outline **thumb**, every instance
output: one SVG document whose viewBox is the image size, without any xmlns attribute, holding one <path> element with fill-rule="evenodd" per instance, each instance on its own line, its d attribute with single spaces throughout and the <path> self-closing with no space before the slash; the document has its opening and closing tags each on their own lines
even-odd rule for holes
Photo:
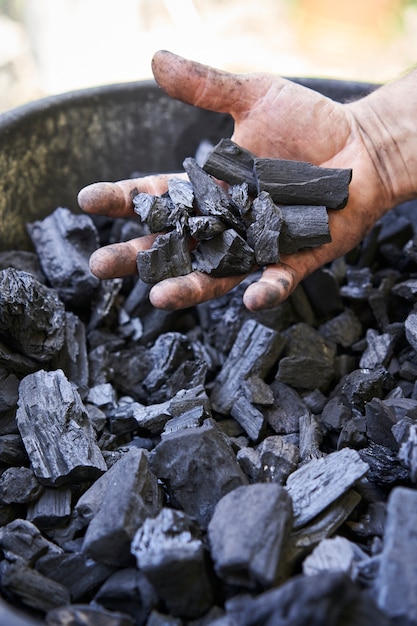
<svg viewBox="0 0 417 626">
<path fill-rule="evenodd" d="M 266 75 L 250 75 L 229 73 L 179 56 L 168 51 L 162 50 L 154 54 L 152 61 L 152 70 L 156 81 L 161 88 L 170 96 L 185 103 L 209 110 L 234 115 L 245 110 L 249 110 L 256 101 L 253 88 L 253 83 L 256 77 L 266 80 Z"/>
</svg>

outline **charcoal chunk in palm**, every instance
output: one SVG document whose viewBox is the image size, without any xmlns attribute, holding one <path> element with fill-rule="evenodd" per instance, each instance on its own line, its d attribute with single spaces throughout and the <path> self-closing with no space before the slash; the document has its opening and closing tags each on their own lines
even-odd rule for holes
<svg viewBox="0 0 417 626">
<path fill-rule="evenodd" d="M 191 216 L 188 221 L 189 232 L 192 237 L 198 241 L 209 240 L 225 231 L 228 228 L 224 221 L 217 217 L 208 215 L 201 215 L 197 216 Z"/>
<path fill-rule="evenodd" d="M 89 257 L 99 245 L 98 232 L 91 218 L 86 215 L 77 215 L 65 208 L 60 207 L 44 219 L 27 225 L 28 232 L 38 254 L 43 271 L 50 283 L 56 290 L 63 301 L 78 306 L 88 303 L 92 295 L 99 284 L 99 280 L 92 274 L 89 268 Z"/>
<path fill-rule="evenodd" d="M 145 192 L 141 192 L 133 198 L 134 212 L 140 217 L 141 221 L 147 225 L 151 233 L 172 229 L 173 225 L 172 213 L 174 208 L 172 201 L 166 196 L 157 196 L 149 194 Z"/>
<path fill-rule="evenodd" d="M 270 196 L 267 192 L 261 192 L 257 198 L 253 201 L 252 208 L 254 219 L 247 231 L 247 239 L 255 253 L 256 263 L 260 266 L 279 262 L 280 242 L 280 238 L 281 228 L 283 224 L 283 218 L 281 209 L 274 204 Z"/>
<path fill-rule="evenodd" d="M 65 339 L 65 308 L 56 291 L 40 283 L 30 274 L 11 268 L 0 271 L 0 336 L 4 343 L 29 358 L 42 363 L 49 361 L 63 346 Z"/>
<path fill-rule="evenodd" d="M 282 159 L 262 158 L 254 158 L 254 170 L 258 191 L 268 191 L 275 203 L 289 204 L 324 206 L 331 209 L 341 209 L 346 205 L 348 198 L 348 189 L 352 176 L 352 169 L 323 168 L 307 162 Z"/>
<path fill-rule="evenodd" d="M 283 220 L 280 237 L 280 251 L 284 254 L 290 254 L 304 248 L 316 247 L 323 244 L 331 242 L 331 238 L 328 221 L 328 214 L 325 206 L 311 206 L 297 205 L 289 206 L 280 205 Z"/>
<path fill-rule="evenodd" d="M 255 256 L 253 250 L 241 236 L 234 229 L 228 229 L 209 241 L 201 242 L 194 252 L 194 261 L 193 265 L 195 269 L 213 276 L 220 277 L 231 276 L 245 274 L 251 271 L 255 264 Z"/>
<path fill-rule="evenodd" d="M 189 274 L 192 270 L 191 258 L 188 245 L 188 237 L 185 237 L 175 230 L 159 235 L 155 240 L 150 249 L 139 252 L 137 256 L 137 267 L 140 278 L 146 283 L 155 283 L 163 280 L 167 278 Z"/>
<path fill-rule="evenodd" d="M 209 153 L 203 165 L 204 170 L 216 178 L 224 181 L 232 185 L 237 184 L 246 183 L 252 196 L 256 194 L 257 187 L 254 172 L 254 156 L 250 151 L 243 148 L 227 138 L 223 138 L 218 143 Z"/>
</svg>

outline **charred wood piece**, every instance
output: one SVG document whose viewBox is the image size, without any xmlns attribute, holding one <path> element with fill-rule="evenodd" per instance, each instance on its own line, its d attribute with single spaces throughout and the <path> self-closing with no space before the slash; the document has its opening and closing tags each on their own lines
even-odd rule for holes
<svg viewBox="0 0 417 626">
<path fill-rule="evenodd" d="M 280 258 L 280 250 L 282 246 L 281 231 L 284 219 L 281 209 L 274 204 L 269 194 L 265 192 L 261 192 L 254 200 L 252 206 L 252 211 L 254 218 L 247 231 L 247 239 L 254 251 L 257 265 L 261 266 L 274 263 L 278 263 Z"/>
<path fill-rule="evenodd" d="M 192 270 L 192 265 L 188 242 L 188 237 L 184 237 L 175 230 L 158 235 L 151 247 L 147 250 L 139 251 L 137 257 L 137 265 L 138 273 L 142 281 L 152 284 L 168 278 L 189 274 Z"/>
<path fill-rule="evenodd" d="M 325 206 L 298 206 L 300 205 L 289 206 L 279 205 L 282 216 L 282 224 L 279 242 L 281 254 L 290 254 L 296 252 L 301 249 L 315 247 L 331 242 L 331 236 L 328 221 L 328 214 Z"/>
<path fill-rule="evenodd" d="M 231 276 L 248 273 L 255 267 L 255 255 L 253 250 L 241 236 L 234 229 L 228 229 L 208 241 L 202 241 L 194 251 L 193 256 L 193 269 L 203 272 L 212 276 L 220 277 Z"/>
<path fill-rule="evenodd" d="M 236 144 L 230 139 L 224 138 L 210 151 L 203 165 L 203 169 L 214 177 L 224 181 L 231 185 L 246 184 L 251 195 L 256 195 L 257 190 L 257 186 L 253 169 L 254 167 L 254 155 L 249 151 Z"/>
</svg>

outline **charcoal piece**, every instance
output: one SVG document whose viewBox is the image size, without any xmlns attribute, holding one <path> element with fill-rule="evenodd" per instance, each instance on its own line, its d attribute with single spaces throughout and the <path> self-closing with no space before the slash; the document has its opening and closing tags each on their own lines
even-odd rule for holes
<svg viewBox="0 0 417 626">
<path fill-rule="evenodd" d="M 158 596 L 171 615 L 191 619 L 201 617 L 213 603 L 213 591 L 210 581 L 206 553 L 199 531 L 194 522 L 183 512 L 168 508 L 163 508 L 154 519 L 148 518 L 134 536 L 131 548 L 139 569 L 145 574 L 155 589 Z"/>
<path fill-rule="evenodd" d="M 89 508 L 93 515 L 84 537 L 83 546 L 83 552 L 94 560 L 116 566 L 126 566 L 131 564 L 130 543 L 134 534 L 147 517 L 156 515 L 161 507 L 161 493 L 156 478 L 149 469 L 146 453 L 142 450 L 136 448 L 132 448 L 106 472 L 92 487 L 92 503 Z M 82 510 L 84 503 L 84 517 L 85 515 L 85 503 L 89 502 L 88 490 L 77 504 L 78 512 Z"/>
<path fill-rule="evenodd" d="M 312 553 L 303 561 L 303 573 L 308 576 L 319 574 L 328 571 L 337 571 L 346 573 L 354 581 L 357 579 L 360 565 L 371 559 L 358 545 L 344 537 L 340 536 L 336 536 L 321 541 L 314 549 Z"/>
<path fill-rule="evenodd" d="M 334 378 L 334 361 L 336 354 L 336 345 L 324 338 L 317 330 L 305 323 L 300 322 L 289 329 L 286 334 L 288 341 L 284 355 L 279 361 L 276 378 L 282 382 L 295 388 L 301 389 L 312 390 L 317 388 L 325 392 Z"/>
<path fill-rule="evenodd" d="M 327 267 L 323 267 L 318 269 L 303 280 L 302 285 L 316 318 L 320 319 L 328 319 L 329 315 L 335 316 L 343 312 L 344 308 L 340 292 L 340 279 L 335 270 Z M 315 323 L 315 318 L 311 323 Z M 302 321 L 310 321 L 306 319 Z"/>
<path fill-rule="evenodd" d="M 30 468 L 24 467 L 9 467 L 0 475 L 0 504 L 26 504 L 35 500 L 40 496 L 44 488 L 39 482 Z"/>
<path fill-rule="evenodd" d="M 181 429 L 188 428 L 193 428 L 201 426 L 206 418 L 208 417 L 205 413 L 203 407 L 197 406 L 184 412 L 180 415 L 167 421 L 164 428 L 162 435 L 163 436 Z"/>
<path fill-rule="evenodd" d="M 170 231 L 170 232 L 158 235 L 150 249 L 138 252 L 137 259 L 137 264 L 138 274 L 143 282 L 153 284 L 171 277 L 187 275 L 192 271 L 191 257 L 189 251 L 188 238 L 183 236 L 176 231 Z"/>
<path fill-rule="evenodd" d="M 12 561 L 18 557 L 27 564 L 31 565 L 41 556 L 47 554 L 59 554 L 63 551 L 52 542 L 46 539 L 35 525 L 27 520 L 17 518 L 1 528 L 0 529 L 0 545 L 6 558 Z"/>
<path fill-rule="evenodd" d="M 285 345 L 285 341 L 281 333 L 266 327 L 252 319 L 248 319 L 244 323 L 239 332 L 224 364 L 214 382 L 210 398 L 213 409 L 223 415 L 228 413 L 240 391 L 241 386 L 245 379 L 251 376 L 256 375 L 264 379 L 280 355 Z"/>
<path fill-rule="evenodd" d="M 162 432 L 167 421 L 172 418 L 169 408 L 169 401 L 162 403 L 145 406 L 135 402 L 122 406 L 114 410 L 110 415 L 110 427 L 112 433 L 117 434 L 138 430 L 152 435 L 156 435 Z"/>
<path fill-rule="evenodd" d="M 232 229 L 227 230 L 208 241 L 202 241 L 194 251 L 194 256 L 193 267 L 194 269 L 213 276 L 220 277 L 239 275 L 249 273 L 253 268 L 255 264 L 255 258 L 254 251 L 238 233 Z"/>
<path fill-rule="evenodd" d="M 33 523 L 39 528 L 44 529 L 54 528 L 62 525 L 66 523 L 70 520 L 71 512 L 71 490 L 67 487 L 59 488 L 45 488 L 40 497 L 28 507 L 27 515 L 27 519 Z"/>
<path fill-rule="evenodd" d="M 244 222 L 248 227 L 252 220 L 251 209 L 252 205 L 252 201 L 249 195 L 249 186 L 246 182 L 232 185 L 229 187 L 228 192 L 232 200 L 237 206 Z"/>
<path fill-rule="evenodd" d="M 166 381 L 185 361 L 192 360 L 194 356 L 192 346 L 187 336 L 178 332 L 167 332 L 157 338 L 150 350 L 149 354 L 153 367 L 146 377 L 142 382 L 143 385 L 148 392 L 152 392 L 160 388 Z"/>
<path fill-rule="evenodd" d="M 326 457 L 312 460 L 299 468 L 288 477 L 286 487 L 293 501 L 294 519 L 294 528 L 297 529 L 305 525 L 323 511 L 368 472 L 369 466 L 354 449 L 345 448 L 331 453 Z"/>
<path fill-rule="evenodd" d="M 19 389 L 19 401 L 16 418 L 20 433 L 36 477 L 43 485 L 56 486 L 79 480 L 94 480 L 106 470 L 105 462 L 97 445 L 94 431 L 88 419 L 88 415 L 78 393 L 72 386 L 61 370 L 48 372 L 40 370 L 27 376 L 21 381 Z"/>
<path fill-rule="evenodd" d="M 263 406 L 271 406 L 274 402 L 274 395 L 270 386 L 263 379 L 256 375 L 254 375 L 247 378 L 243 384 L 242 387 L 244 394 L 251 403 Z"/>
<path fill-rule="evenodd" d="M 281 209 L 274 204 L 269 194 L 265 192 L 261 192 L 254 200 L 252 204 L 254 219 L 247 230 L 247 241 L 254 251 L 257 265 L 261 266 L 269 264 L 278 263 L 280 259 L 280 248 L 281 244 L 280 235 L 283 222 L 283 215 Z"/>
<path fill-rule="evenodd" d="M 153 610 L 150 615 L 146 623 L 146 626 L 183 626 L 183 620 L 161 612 L 156 610 Z"/>
<path fill-rule="evenodd" d="M 112 310 L 116 302 L 123 285 L 123 280 L 118 278 L 101 280 L 98 287 L 95 292 L 94 296 L 91 301 L 91 311 L 88 324 L 88 331 L 92 331 L 101 325 L 108 317 Z"/>
<path fill-rule="evenodd" d="M 231 408 L 230 412 L 233 418 L 241 425 L 252 441 L 258 442 L 266 430 L 266 421 L 263 413 L 248 400 L 243 393 L 239 393 L 235 399 Z"/>
<path fill-rule="evenodd" d="M 298 564 L 319 542 L 333 535 L 344 523 L 349 517 L 361 501 L 361 497 L 358 492 L 353 489 L 350 489 L 333 502 L 333 503 L 306 525 L 293 531 L 290 538 L 290 545 L 287 552 L 291 555 L 291 560 L 294 564 Z"/>
<path fill-rule="evenodd" d="M 142 382 L 153 368 L 152 354 L 147 347 L 140 345 L 131 345 L 128 348 L 116 351 L 111 354 L 111 363 L 109 356 L 107 356 L 109 365 L 112 369 L 111 378 L 112 382 L 119 392 L 132 397 L 136 400 L 144 400 L 147 395 L 143 388 Z M 90 364 L 91 362 L 91 352 L 90 354 Z M 100 357 L 99 353 L 96 357 Z"/>
<path fill-rule="evenodd" d="M 363 515 L 361 515 L 357 521 L 353 520 L 348 521 L 347 524 L 349 530 L 353 532 L 357 537 L 369 539 L 370 538 L 376 536 L 382 537 L 384 533 L 386 514 L 386 503 L 381 501 L 377 502 L 371 502 Z"/>
<path fill-rule="evenodd" d="M 361 458 L 369 467 L 367 474 L 367 480 L 381 486 L 394 485 L 407 480 L 408 476 L 408 472 L 399 459 L 397 453 L 393 453 L 391 449 L 379 444 L 375 444 L 371 442 L 367 447 L 362 448 L 358 451 Z"/>
<path fill-rule="evenodd" d="M 221 218 L 229 227 L 235 230 L 242 235 L 245 233 L 244 225 L 237 208 L 228 194 L 212 177 L 197 164 L 196 160 L 191 157 L 187 157 L 183 162 L 183 166 L 193 186 L 194 194 L 197 206 L 201 215 L 210 215 Z"/>
<path fill-rule="evenodd" d="M 291 500 L 284 488 L 279 485 L 271 483 L 241 486 L 223 497 L 217 504 L 208 527 L 208 536 L 211 555 L 217 575 L 226 583 L 245 587 L 251 589 L 272 587 L 281 582 L 287 574 L 284 567 L 285 560 L 283 556 L 291 527 L 292 521 L 292 507 Z"/>
<path fill-rule="evenodd" d="M 62 605 L 69 604 L 70 600 L 70 595 L 68 589 L 64 586 L 46 577 L 34 570 L 19 562 L 13 563 L 8 563 L 4 560 L 1 565 L 2 585 L 6 592 L 16 597 L 26 606 L 40 611 L 45 612 Z"/>
<path fill-rule="evenodd" d="M 149 455 L 150 469 L 157 477 L 164 482 L 171 496 L 185 512 L 199 523 L 202 528 L 206 527 L 211 517 L 215 506 L 222 496 L 235 488 L 248 482 L 246 477 L 239 466 L 232 448 L 213 421 L 208 419 L 201 427 L 177 431 L 165 436 Z"/>
<path fill-rule="evenodd" d="M 387 402 L 378 398 L 374 398 L 366 403 L 365 410 L 366 431 L 368 436 L 373 442 L 387 447 L 394 451 L 398 451 L 398 443 L 393 434 L 392 429 L 399 419 L 394 410 Z"/>
<path fill-rule="evenodd" d="M 325 454 L 319 449 L 323 439 L 323 434 L 319 422 L 315 417 L 308 413 L 299 418 L 299 445 L 300 455 L 302 463 L 305 463 L 313 459 L 320 458 Z"/>
<path fill-rule="evenodd" d="M 360 359 L 359 368 L 372 369 L 380 365 L 387 367 L 394 350 L 396 339 L 391 333 L 386 333 L 380 334 L 376 330 L 369 328 L 366 333 L 367 347 Z"/>
<path fill-rule="evenodd" d="M 347 267 L 346 274 L 347 283 L 341 286 L 340 293 L 342 297 L 355 301 L 360 301 L 367 300 L 372 290 L 372 277 L 370 268 L 361 268 Z"/>
<path fill-rule="evenodd" d="M 114 568 L 105 564 L 97 563 L 91 559 L 87 559 L 82 553 L 63 553 L 61 554 L 49 555 L 41 556 L 36 563 L 36 570 L 46 577 L 64 586 L 69 590 L 72 602 L 77 602 L 83 598 L 90 597 L 97 589 L 113 572 Z"/>
<path fill-rule="evenodd" d="M 48 612 L 45 619 L 45 626 L 136 626 L 134 618 L 122 612 L 118 612 L 108 611 L 102 607 L 89 604 L 73 604 L 66 606 L 60 606 Z"/>
<path fill-rule="evenodd" d="M 126 568 L 118 570 L 108 577 L 98 590 L 94 597 L 94 604 L 98 604 L 110 611 L 122 612 L 134 617 L 136 626 L 144 626 L 151 611 L 157 605 L 158 601 L 156 592 L 143 572 L 139 571 L 135 568 Z"/>
<path fill-rule="evenodd" d="M 28 358 L 40 363 L 46 363 L 57 353 L 61 350 L 65 340 L 65 308 L 56 291 L 37 282 L 31 275 L 11 268 L 0 271 L 0 290 L 1 294 L 0 307 L 0 337 L 5 344 Z"/>
<path fill-rule="evenodd" d="M 417 302 L 417 279 L 413 278 L 398 283 L 392 287 L 392 293 L 413 303 Z"/>
<path fill-rule="evenodd" d="M 199 407 L 203 408 L 203 414 L 207 417 L 211 417 L 211 408 L 209 399 L 204 385 L 199 385 L 189 389 L 183 389 L 177 392 L 174 397 L 173 396 L 169 402 L 169 412 L 173 417 L 177 417 L 186 412 L 192 409 Z"/>
<path fill-rule="evenodd" d="M 293 206 L 279 205 L 282 216 L 282 223 L 279 241 L 279 246 L 281 254 L 292 254 L 303 248 L 310 248 L 319 246 L 323 244 L 331 242 L 331 238 L 326 207 L 322 206 Z"/>
<path fill-rule="evenodd" d="M 0 416 L 9 409 L 16 406 L 18 397 L 19 378 L 14 374 L 0 367 Z M 3 421 L 0 418 L 0 423 Z"/>
<path fill-rule="evenodd" d="M 65 340 L 62 348 L 51 360 L 51 369 L 62 369 L 69 380 L 79 388 L 87 388 L 89 381 L 89 368 L 87 351 L 86 328 L 80 318 L 71 312 L 67 310 L 65 325 Z"/>
<path fill-rule="evenodd" d="M 315 389 L 306 393 L 301 396 L 303 401 L 313 414 L 317 415 L 321 414 L 324 409 L 327 402 L 327 398 L 319 389 Z"/>
<path fill-rule="evenodd" d="M 341 390 L 344 398 L 347 404 L 363 412 L 366 403 L 375 397 L 382 398 L 394 387 L 394 383 L 393 379 L 382 365 L 370 370 L 356 369 L 345 377 Z"/>
<path fill-rule="evenodd" d="M 85 401 L 85 407 L 88 414 L 89 419 L 94 429 L 97 434 L 101 433 L 107 424 L 107 416 L 105 412 L 98 407 Z"/>
<path fill-rule="evenodd" d="M 254 155 L 248 150 L 240 146 L 228 138 L 222 138 L 208 154 L 203 165 L 203 169 L 211 175 L 232 185 L 241 184 L 243 181 L 248 187 L 249 193 L 256 196 L 257 186 L 253 170 L 254 162 Z"/>
<path fill-rule="evenodd" d="M 359 319 L 353 310 L 347 307 L 343 312 L 322 324 L 319 328 L 319 332 L 327 339 L 336 343 L 344 348 L 347 348 L 358 342 L 362 335 L 362 325 Z"/>
<path fill-rule="evenodd" d="M 297 468 L 300 458 L 298 447 L 283 437 L 279 436 L 268 436 L 256 448 L 242 447 L 237 454 L 237 459 L 240 465 L 249 478 L 251 482 L 260 482 L 284 484 L 289 475 Z"/>
<path fill-rule="evenodd" d="M 375 582 L 373 596 L 376 600 L 379 607 L 388 615 L 399 620 L 410 620 L 403 623 L 415 623 L 417 619 L 417 600 L 415 592 L 415 582 L 417 575 L 417 562 L 415 558 L 416 543 L 415 522 L 417 514 L 417 492 L 412 489 L 401 487 L 395 487 L 390 494 L 388 499 L 384 538 L 380 567 Z"/>
<path fill-rule="evenodd" d="M 16 467 L 28 464 L 28 457 L 21 438 L 20 434 L 9 433 L 9 434 L 0 435 L 0 463 L 2 463 Z"/>
<path fill-rule="evenodd" d="M 344 400 L 341 394 L 337 394 L 328 400 L 328 401 L 324 407 L 320 418 L 320 422 L 326 431 L 340 431 L 345 423 L 352 418 L 352 409 Z"/>
<path fill-rule="evenodd" d="M 184 180 L 177 177 L 173 177 L 168 180 L 168 192 L 169 196 L 173 203 L 176 207 L 185 208 L 192 210 L 194 201 L 194 193 L 192 185 L 190 181 Z"/>
<path fill-rule="evenodd" d="M 224 232 L 227 228 L 227 226 L 219 217 L 200 215 L 190 217 L 188 223 L 190 236 L 199 241 L 209 240 Z"/>
<path fill-rule="evenodd" d="M 352 174 L 352 169 L 325 168 L 305 162 L 282 159 L 262 158 L 254 158 L 254 171 L 258 192 L 264 190 L 269 192 L 274 202 L 284 204 L 324 206 L 333 209 L 341 209 L 346 205 L 348 198 L 348 189 Z"/>
<path fill-rule="evenodd" d="M 303 625 L 314 626 L 340 626 L 344 624 L 351 626 L 368 626 L 373 623 L 383 626 L 390 626 L 391 622 L 386 616 L 362 590 L 359 585 L 353 582 L 346 574 L 338 572 L 325 572 L 312 576 L 296 575 L 276 589 L 266 591 L 254 597 L 246 596 L 233 598 L 226 603 L 226 613 L 231 616 L 232 623 L 241 626 L 269 626 L 273 624 L 281 626 Z"/>
<path fill-rule="evenodd" d="M 100 281 L 92 274 L 89 268 L 89 259 L 91 255 L 99 246 L 98 232 L 91 217 L 87 215 L 78 215 L 65 208 L 59 207 L 44 219 L 27 224 L 27 230 L 41 263 L 42 269 L 50 284 L 58 293 L 63 302 L 79 307 L 89 303 L 92 296 Z"/>
<path fill-rule="evenodd" d="M 411 312 L 407 317 L 405 321 L 405 331 L 406 339 L 413 349 L 417 351 L 417 312 Z"/>
<path fill-rule="evenodd" d="M 364 415 L 360 413 L 357 409 L 353 408 L 350 417 L 343 423 L 337 442 L 337 449 L 339 450 L 344 447 L 361 448 L 367 444 L 366 427 L 366 421 Z"/>
<path fill-rule="evenodd" d="M 8 371 L 12 372 L 18 376 L 22 377 L 37 370 L 39 367 L 39 363 L 34 360 L 23 355 L 4 343 L 0 342 L 0 366 Z"/>
<path fill-rule="evenodd" d="M 408 430 L 408 436 L 402 443 L 398 454 L 398 458 L 409 471 L 410 480 L 415 484 L 417 481 L 417 429 L 416 424 L 411 424 Z"/>
<path fill-rule="evenodd" d="M 172 398 L 178 392 L 184 389 L 191 389 L 200 385 L 205 384 L 206 380 L 208 367 L 206 361 L 199 359 L 185 360 L 171 373 L 167 374 L 166 378 L 163 384 L 154 391 L 148 394 L 147 398 L 149 402 L 164 402 Z"/>
<path fill-rule="evenodd" d="M 285 434 L 294 433 L 299 431 L 299 423 L 302 416 L 309 414 L 309 410 L 298 392 L 293 388 L 278 380 L 274 380 L 269 386 L 273 393 L 274 401 L 270 407 L 264 407 L 263 411 L 268 423 L 277 434 Z"/>
<path fill-rule="evenodd" d="M 157 196 L 149 194 L 145 192 L 141 192 L 133 198 L 133 202 L 134 212 L 138 215 L 142 222 L 147 225 L 151 233 L 155 233 L 173 228 L 172 212 L 174 207 L 171 200 L 166 196 Z"/>
</svg>

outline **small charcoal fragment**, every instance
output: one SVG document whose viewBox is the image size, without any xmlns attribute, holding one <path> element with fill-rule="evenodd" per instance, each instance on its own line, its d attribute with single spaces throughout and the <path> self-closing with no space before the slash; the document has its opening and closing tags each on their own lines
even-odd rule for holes
<svg viewBox="0 0 417 626">
<path fill-rule="evenodd" d="M 227 226 L 219 217 L 200 215 L 190 217 L 188 223 L 190 235 L 198 241 L 209 240 L 224 232 L 227 228 Z"/>
<path fill-rule="evenodd" d="M 175 230 L 157 236 L 150 249 L 141 251 L 137 254 L 137 267 L 140 278 L 146 283 L 155 283 L 171 277 L 180 276 L 188 274 L 192 271 L 192 267 L 191 258 L 188 245 L 188 238 L 181 235 Z"/>
<path fill-rule="evenodd" d="M 247 184 L 250 194 L 255 196 L 257 188 L 253 170 L 254 162 L 254 155 L 249 151 L 243 148 L 227 138 L 223 138 L 219 142 L 209 153 L 203 165 L 204 170 L 216 178 L 224 181 L 232 185 L 244 183 Z"/>
<path fill-rule="evenodd" d="M 110 611 L 118 611 L 126 613 L 135 618 L 135 623 L 141 626 L 145 624 L 148 616 L 152 608 L 158 605 L 158 598 L 155 590 L 143 572 L 139 571 L 135 567 L 116 570 L 102 585 L 94 597 L 94 604 L 98 604 Z"/>
<path fill-rule="evenodd" d="M 99 281 L 90 271 L 88 261 L 91 254 L 95 251 L 99 244 L 98 232 L 90 216 L 86 215 L 76 215 L 68 209 L 60 207 L 42 220 L 27 224 L 27 230 L 38 254 L 43 271 L 52 287 L 56 289 L 61 299 L 76 306 L 88 304 L 95 290 L 99 286 Z"/>
<path fill-rule="evenodd" d="M 309 576 L 328 571 L 337 571 L 344 572 L 350 576 L 354 581 L 357 578 L 359 565 L 371 558 L 361 548 L 351 541 L 344 537 L 340 536 L 331 538 L 322 540 L 309 556 L 303 561 L 303 573 Z"/>
<path fill-rule="evenodd" d="M 292 522 L 292 502 L 285 489 L 278 484 L 256 484 L 238 487 L 221 499 L 217 504 L 208 527 L 208 534 L 210 549 L 216 572 L 220 578 L 230 584 L 251 588 L 255 588 L 259 585 L 265 588 L 275 586 L 285 575 L 285 561 L 283 557 Z"/>
<path fill-rule="evenodd" d="M 135 626 L 136 623 L 134 618 L 122 612 L 109 611 L 99 606 L 88 604 L 72 604 L 67 606 L 58 606 L 57 608 L 50 610 L 46 616 L 45 622 L 45 626 L 67 626 L 71 625 L 94 626 Z"/>
<path fill-rule="evenodd" d="M 288 206 L 280 205 L 282 217 L 282 223 L 279 241 L 280 249 L 281 254 L 291 254 L 303 248 L 317 247 L 323 244 L 331 242 L 331 238 L 326 207 L 322 206 Z"/>
<path fill-rule="evenodd" d="M 230 411 L 232 416 L 242 427 L 251 439 L 256 442 L 263 436 L 266 430 L 266 422 L 264 414 L 256 407 L 241 393 L 235 399 Z"/>
<path fill-rule="evenodd" d="M 249 245 L 254 249 L 256 262 L 260 266 L 279 262 L 280 256 L 281 239 L 280 236 L 283 223 L 283 215 L 281 209 L 274 204 L 270 196 L 267 192 L 261 192 L 253 202 L 252 207 L 254 218 L 247 231 L 247 238 Z"/>
<path fill-rule="evenodd" d="M 234 276 L 248 273 L 255 267 L 255 255 L 253 250 L 241 236 L 234 229 L 228 229 L 208 241 L 201 242 L 195 250 L 193 255 L 194 259 L 193 264 L 194 269 L 217 277 Z"/>
<path fill-rule="evenodd" d="M 341 209 L 346 205 L 348 198 L 348 189 L 352 174 L 352 169 L 323 168 L 306 162 L 281 159 L 261 158 L 254 158 L 254 170 L 258 191 L 268 191 L 275 203 L 323 206 L 332 209 Z"/>
<path fill-rule="evenodd" d="M 36 561 L 41 555 L 48 554 L 61 554 L 62 550 L 52 542 L 46 539 L 35 525 L 27 520 L 17 518 L 6 525 L 0 528 L 0 546 L 3 551 L 5 556 L 10 560 L 16 560 L 16 557 L 30 565 Z"/>
<path fill-rule="evenodd" d="M 14 503 L 21 504 L 32 502 L 40 496 L 44 488 L 39 482 L 30 468 L 22 467 L 9 467 L 0 475 L 0 504 L 10 504 Z"/>
<path fill-rule="evenodd" d="M 165 196 L 156 196 L 143 192 L 141 192 L 133 198 L 134 211 L 148 227 L 151 233 L 157 233 L 172 228 L 174 224 L 171 215 L 174 207 L 170 199 Z"/>
<path fill-rule="evenodd" d="M 144 572 L 155 589 L 160 599 L 172 615 L 187 618 L 194 618 L 201 617 L 209 608 L 213 602 L 213 592 L 210 582 L 204 545 L 200 536 L 200 531 L 193 521 L 183 512 L 164 507 L 154 519 L 148 518 L 134 536 L 131 549 L 136 559 L 139 570 Z"/>
<path fill-rule="evenodd" d="M 0 338 L 11 348 L 18 351 L 23 355 L 41 363 L 45 363 L 61 350 L 65 340 L 65 309 L 55 290 L 47 287 L 34 279 L 32 275 L 12 268 L 8 268 L 0 272 Z"/>
<path fill-rule="evenodd" d="M 70 488 L 64 487 L 59 488 L 45 488 L 40 497 L 28 507 L 27 515 L 27 519 L 35 524 L 38 528 L 43 529 L 54 528 L 63 524 L 69 521 L 71 514 L 71 506 L 72 494 Z"/>
<path fill-rule="evenodd" d="M 22 379 L 19 389 L 19 401 L 16 418 L 20 433 L 36 477 L 42 484 L 58 486 L 76 480 L 84 480 L 95 479 L 107 469 L 101 453 L 97 445 L 95 434 L 79 394 L 72 386 L 61 370 L 49 372 L 40 370 Z"/>
</svg>

